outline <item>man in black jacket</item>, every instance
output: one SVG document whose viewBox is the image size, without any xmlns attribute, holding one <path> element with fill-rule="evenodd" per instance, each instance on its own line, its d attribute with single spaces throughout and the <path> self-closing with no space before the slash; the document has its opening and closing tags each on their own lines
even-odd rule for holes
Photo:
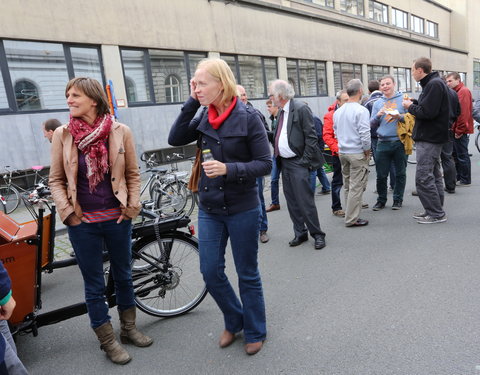
<svg viewBox="0 0 480 375">
<path fill-rule="evenodd" d="M 416 172 L 416 189 L 425 212 L 415 213 L 413 216 L 418 223 L 425 224 L 441 223 L 446 221 L 447 217 L 443 208 L 444 196 L 444 189 L 440 164 L 440 156 L 443 146 L 448 140 L 450 112 L 450 100 L 447 87 L 437 72 L 432 72 L 432 64 L 430 59 L 423 57 L 415 60 L 412 66 L 412 76 L 422 86 L 422 91 L 416 104 L 409 99 L 403 101 L 403 107 L 416 117 L 415 126 L 413 130 L 413 138 L 416 144 L 417 167 Z"/>
<path fill-rule="evenodd" d="M 315 249 L 319 250 L 325 246 L 325 233 L 321 230 L 314 198 L 314 193 L 310 187 L 310 172 L 316 170 L 325 162 L 318 146 L 318 141 L 313 122 L 313 116 L 309 106 L 300 101 L 293 101 L 294 91 L 288 82 L 281 80 L 271 82 L 269 89 L 269 95 L 274 103 L 279 108 L 278 117 L 278 123 L 274 136 L 274 152 L 277 162 L 282 171 L 282 183 L 290 217 L 293 223 L 295 238 L 289 242 L 289 246 L 297 246 L 308 240 L 308 231 L 315 240 Z"/>
</svg>

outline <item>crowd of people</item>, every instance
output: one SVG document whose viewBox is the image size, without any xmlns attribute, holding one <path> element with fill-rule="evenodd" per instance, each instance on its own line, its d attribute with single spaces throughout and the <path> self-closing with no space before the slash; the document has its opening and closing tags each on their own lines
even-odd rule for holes
<svg viewBox="0 0 480 375">
<path fill-rule="evenodd" d="M 412 214 L 419 224 L 443 223 L 448 219 L 443 206 L 445 192 L 452 194 L 456 188 L 471 185 L 470 157 L 468 151 L 469 135 L 473 133 L 473 119 L 480 120 L 480 100 L 472 104 L 472 96 L 455 71 L 443 77 L 433 70 L 430 59 L 422 57 L 412 63 L 412 76 L 423 89 L 417 100 L 397 91 L 394 77 L 389 75 L 368 83 L 368 96 L 361 81 L 354 78 L 339 92 L 322 120 L 313 114 L 308 104 L 296 98 L 292 85 L 279 78 L 269 84 L 269 98 L 266 102 L 270 123 L 249 101 L 245 88 L 236 84 L 232 71 L 223 59 L 206 59 L 200 62 L 190 83 L 190 95 L 171 129 L 168 139 L 169 145 L 178 146 L 196 142 L 198 149 L 210 151 L 214 160 L 202 160 L 198 184 L 200 269 L 209 292 L 223 313 L 224 329 L 219 339 L 221 349 L 231 345 L 243 330 L 246 354 L 253 355 L 260 351 L 267 336 L 265 307 L 262 283 L 258 266 L 258 243 L 269 242 L 267 213 L 280 210 L 279 191 L 280 176 L 289 215 L 293 225 L 293 237 L 288 246 L 295 247 L 313 238 L 313 249 L 320 250 L 326 246 L 326 234 L 321 228 L 315 201 L 316 179 L 320 181 L 322 195 L 330 194 L 332 215 L 343 218 L 346 228 L 368 226 L 368 221 L 360 217 L 362 210 L 369 207 L 362 199 L 369 176 L 369 158 L 375 159 L 377 200 L 372 209 L 377 212 L 387 207 L 389 187 L 393 192 L 392 210 L 401 210 L 405 192 L 407 159 L 415 143 L 417 160 L 414 192 L 419 198 L 424 210 Z M 64 126 L 54 119 L 43 123 L 44 136 L 52 143 L 50 186 L 60 217 L 66 225 L 84 281 L 86 303 L 91 325 L 109 359 L 118 365 L 131 361 L 130 353 L 116 340 L 105 300 L 102 255 L 105 243 L 109 252 L 114 276 L 121 331 L 121 342 L 143 347 L 151 345 L 153 340 L 136 329 L 131 270 L 131 221 L 140 210 L 140 180 L 133 137 L 128 127 L 112 120 L 104 90 L 96 80 L 81 77 L 69 81 L 65 92 L 71 120 Z M 18 373 L 27 373 L 15 355 L 15 348 L 8 335 L 0 335 L 0 354 L 5 353 L 0 373 L 7 367 L 19 367 Z M 236 294 L 225 273 L 225 251 L 229 239 L 237 274 L 240 297 Z M 2 305 L 4 323 L 14 306 L 8 278 L 0 268 Z M 263 194 L 264 177 L 271 174 L 271 203 L 267 208 Z M 333 172 L 330 182 L 324 169 L 326 155 Z M 344 205 L 341 198 L 342 186 L 344 191 Z"/>
</svg>

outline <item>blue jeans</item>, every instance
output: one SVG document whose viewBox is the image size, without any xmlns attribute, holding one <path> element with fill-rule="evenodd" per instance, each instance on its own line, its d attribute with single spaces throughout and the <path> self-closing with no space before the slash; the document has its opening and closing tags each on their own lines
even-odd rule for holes
<svg viewBox="0 0 480 375">
<path fill-rule="evenodd" d="M 271 196 L 272 204 L 279 205 L 279 181 L 281 170 L 277 165 L 275 156 L 273 156 L 272 159 L 271 181 Z"/>
<path fill-rule="evenodd" d="M 382 141 L 378 142 L 376 152 L 376 163 L 377 179 L 376 183 L 378 196 L 378 202 L 385 204 L 387 201 L 387 178 L 393 163 L 396 174 L 393 196 L 393 200 L 402 202 L 406 183 L 406 170 L 407 160 L 403 143 L 399 140 L 396 141 Z"/>
<path fill-rule="evenodd" d="M 264 177 L 258 177 L 257 179 L 258 191 L 260 202 L 260 207 L 261 211 L 260 213 L 258 223 L 259 221 L 259 230 L 262 231 L 267 231 L 268 229 L 268 222 L 263 192 L 264 184 Z"/>
<path fill-rule="evenodd" d="M 115 287 L 117 305 L 119 310 L 124 311 L 135 306 L 131 269 L 131 220 L 124 220 L 118 225 L 114 219 L 106 222 L 96 223 L 82 223 L 76 226 L 68 226 L 68 232 L 84 281 L 85 297 L 89 316 L 92 328 L 97 328 L 112 319 L 108 314 L 108 306 L 105 295 L 105 282 L 103 266 L 103 250 L 105 244 L 109 253 L 111 269 L 113 276 Z"/>
<path fill-rule="evenodd" d="M 320 167 L 320 168 L 315 171 L 311 171 L 310 176 L 312 189 L 315 193 L 316 183 L 317 176 L 319 181 L 322 186 L 322 192 L 326 192 L 331 190 L 331 186 L 327 176 L 323 168 L 323 166 Z"/>
<path fill-rule="evenodd" d="M 224 316 L 225 329 L 232 333 L 237 333 L 243 329 L 246 343 L 262 341 L 266 338 L 266 320 L 264 299 L 261 279 L 258 267 L 258 223 L 259 207 L 235 214 L 229 215 L 222 215 L 212 214 L 200 209 L 198 217 L 200 260 L 200 269 L 209 292 L 218 305 Z M 231 247 L 238 278 L 238 283 L 241 302 L 235 293 L 224 271 L 225 267 L 225 251 L 228 239 L 230 238 Z"/>
<path fill-rule="evenodd" d="M 390 166 L 390 178 L 389 185 L 392 190 L 393 190 L 395 185 L 396 179 L 396 173 L 395 168 L 393 160 Z M 372 155 L 375 162 L 376 164 L 376 153 L 378 142 L 378 138 L 373 138 L 372 137 L 371 142 Z"/>
<path fill-rule="evenodd" d="M 461 138 L 458 139 L 454 138 L 454 150 L 456 154 L 457 164 L 457 180 L 463 183 L 470 184 L 471 182 L 471 164 L 470 157 L 468 152 L 469 136 L 468 134 L 463 134 Z"/>
</svg>

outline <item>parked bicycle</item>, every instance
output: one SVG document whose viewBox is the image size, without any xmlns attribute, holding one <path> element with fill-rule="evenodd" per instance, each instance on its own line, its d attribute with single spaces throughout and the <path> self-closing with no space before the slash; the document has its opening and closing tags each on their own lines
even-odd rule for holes
<svg viewBox="0 0 480 375">
<path fill-rule="evenodd" d="M 151 205 L 150 209 L 160 214 L 171 215 L 184 215 L 189 216 L 193 212 L 195 205 L 195 199 L 191 192 L 187 187 L 188 172 L 179 171 L 177 163 L 178 160 L 184 160 L 183 155 L 175 153 L 171 156 L 167 156 L 167 160 L 171 161 L 171 165 L 170 169 L 158 167 L 153 167 L 159 164 L 156 162 L 154 153 L 148 156 L 145 152 L 140 159 L 147 164 L 147 170 L 141 173 L 151 173 L 148 179 L 141 191 L 141 197 L 148 188 L 150 200 L 143 202 Z"/>
<path fill-rule="evenodd" d="M 140 310 L 157 317 L 171 317 L 185 314 L 199 305 L 206 295 L 207 291 L 199 269 L 198 241 L 194 236 L 194 228 L 188 225 L 191 219 L 184 217 L 172 217 L 163 219 L 158 218 L 134 225 L 132 232 L 133 243 L 132 248 L 132 271 L 135 301 Z M 35 213 L 35 221 L 19 224 L 7 215 L 0 213 L 0 256 L 11 276 L 13 292 L 16 296 L 17 306 L 10 322 L 15 332 L 33 333 L 37 337 L 39 327 L 55 323 L 87 313 L 85 302 L 59 308 L 45 313 L 38 313 L 42 308 L 42 271 L 52 272 L 55 267 L 53 259 L 55 224 L 55 205 L 50 206 L 51 210 L 50 214 L 45 214 L 45 198 L 41 193 L 36 196 L 25 197 L 26 202 Z M 110 307 L 116 306 L 112 275 L 108 266 L 105 270 L 106 284 L 106 293 Z M 76 264 L 75 258 L 67 260 L 72 264 Z M 180 229 L 188 227 L 188 232 Z"/>
<path fill-rule="evenodd" d="M 480 152 L 480 139 L 479 141 L 480 135 L 480 123 L 476 122 L 475 123 L 475 128 L 477 129 L 477 133 L 475 139 L 475 145 L 478 151 Z"/>
<path fill-rule="evenodd" d="M 41 166 L 32 166 L 31 168 L 34 172 L 34 180 L 33 185 L 29 186 L 28 188 L 24 188 L 19 185 L 14 183 L 14 179 L 13 174 L 17 172 L 9 166 L 5 166 L 4 168 L 6 172 L 3 176 L 3 179 L 5 184 L 0 186 L 0 194 L 3 198 L 4 205 L 5 209 L 5 213 L 10 214 L 18 207 L 21 200 L 20 194 L 33 191 L 38 184 L 48 185 L 48 177 L 40 175 L 40 171 L 45 167 Z"/>
</svg>

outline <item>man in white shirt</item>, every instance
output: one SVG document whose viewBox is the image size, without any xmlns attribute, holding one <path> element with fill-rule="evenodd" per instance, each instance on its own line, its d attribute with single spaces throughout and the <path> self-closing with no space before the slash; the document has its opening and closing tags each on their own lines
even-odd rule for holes
<svg viewBox="0 0 480 375">
<path fill-rule="evenodd" d="M 363 95 L 363 85 L 361 81 L 357 79 L 349 81 L 346 88 L 349 98 L 347 102 L 334 113 L 334 129 L 338 142 L 340 159 L 344 181 L 345 198 L 346 202 L 345 223 L 346 227 L 355 227 L 368 225 L 368 221 L 359 218 L 362 205 L 362 199 L 363 193 L 368 177 L 368 161 L 370 157 L 371 142 L 369 116 L 369 111 L 359 103 Z"/>
<path fill-rule="evenodd" d="M 321 230 L 314 198 L 314 193 L 310 185 L 310 172 L 319 168 L 325 162 L 318 146 L 318 140 L 314 125 L 312 112 L 306 103 L 294 100 L 294 90 L 288 82 L 281 80 L 277 80 L 272 82 L 269 88 L 269 95 L 274 103 L 279 108 L 278 115 L 278 123 L 274 135 L 274 154 L 276 158 L 277 166 L 282 170 L 282 184 L 290 217 L 293 223 L 295 238 L 289 242 L 290 247 L 297 246 L 308 240 L 308 231 L 314 239 L 314 247 L 317 251 L 325 246 L 325 233 Z"/>
</svg>

